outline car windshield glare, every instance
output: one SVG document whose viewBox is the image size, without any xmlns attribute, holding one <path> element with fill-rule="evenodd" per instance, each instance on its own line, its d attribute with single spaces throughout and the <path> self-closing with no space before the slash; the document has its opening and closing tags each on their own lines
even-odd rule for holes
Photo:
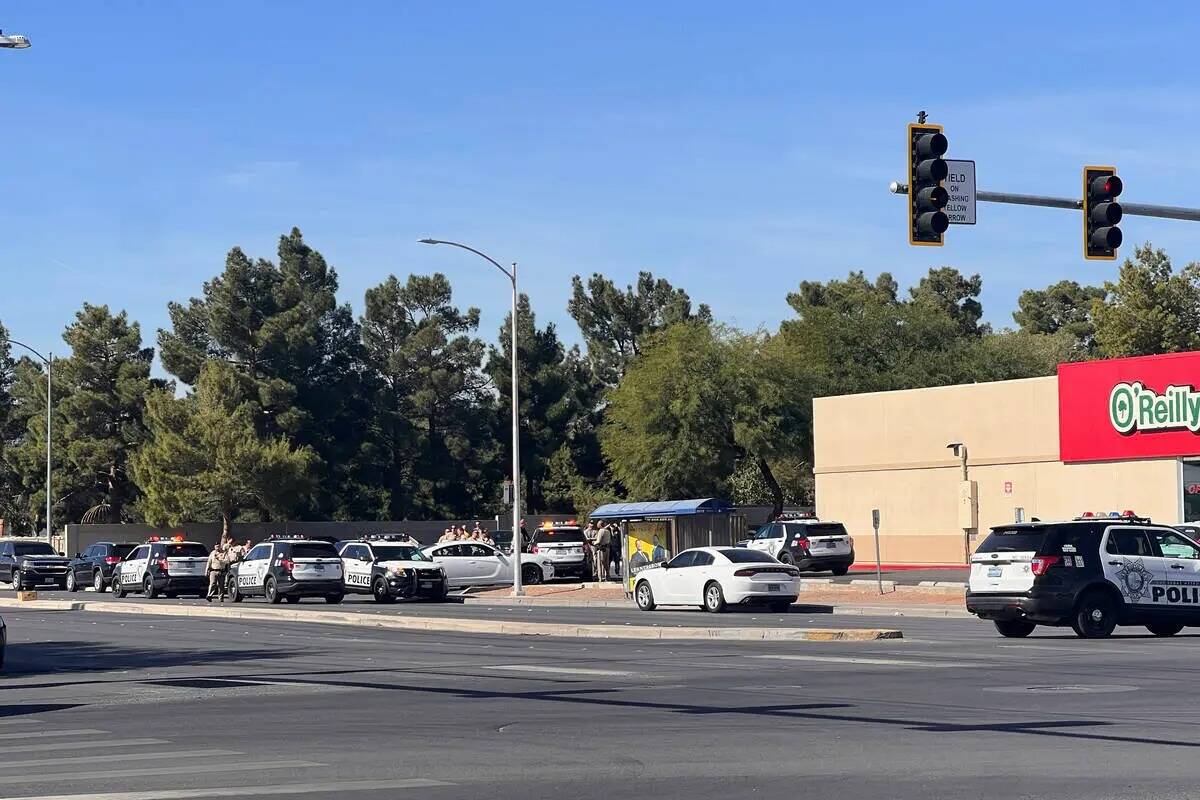
<svg viewBox="0 0 1200 800">
<path fill-rule="evenodd" d="M 772 556 L 761 551 L 742 548 L 731 549 L 720 549 L 720 554 L 730 561 L 736 563 L 777 563 L 776 559 Z"/>
<path fill-rule="evenodd" d="M 408 546 L 374 546 L 373 551 L 377 560 L 384 561 L 406 560 L 411 561 L 429 561 L 431 560 L 427 555 L 417 548 Z"/>
<path fill-rule="evenodd" d="M 18 542 L 13 544 L 15 555 L 19 556 L 26 555 L 42 555 L 53 556 L 58 554 L 49 544 L 42 542 Z"/>
</svg>

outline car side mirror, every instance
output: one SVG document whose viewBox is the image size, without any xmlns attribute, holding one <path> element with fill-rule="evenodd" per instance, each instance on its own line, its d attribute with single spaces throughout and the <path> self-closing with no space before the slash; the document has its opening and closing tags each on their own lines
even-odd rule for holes
<svg viewBox="0 0 1200 800">
<path fill-rule="evenodd" d="M 78 552 L 74 554 L 73 558 L 78 559 L 81 557 L 79 552 L 78 554 Z"/>
</svg>

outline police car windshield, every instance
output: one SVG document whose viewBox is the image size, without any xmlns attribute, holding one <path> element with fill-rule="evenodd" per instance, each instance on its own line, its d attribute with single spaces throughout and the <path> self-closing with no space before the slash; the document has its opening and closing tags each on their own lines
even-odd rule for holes
<svg viewBox="0 0 1200 800">
<path fill-rule="evenodd" d="M 172 544 L 167 546 L 166 551 L 166 557 L 170 558 L 191 557 L 207 557 L 208 553 L 206 548 L 203 545 L 194 543 L 185 543 L 181 544 Z"/>
<path fill-rule="evenodd" d="M 833 536 L 846 535 L 847 531 L 842 523 L 817 523 L 797 524 L 793 523 L 788 525 L 789 529 L 801 536 Z"/>
<path fill-rule="evenodd" d="M 1015 552 L 1038 552 L 1043 544 L 1049 528 L 999 528 L 993 530 L 975 552 L 982 553 Z"/>
<path fill-rule="evenodd" d="M 399 545 L 372 545 L 372 551 L 377 559 L 383 561 L 403 560 L 416 561 L 432 561 L 429 557 L 415 547 Z"/>
<path fill-rule="evenodd" d="M 537 544 L 558 543 L 580 543 L 584 542 L 584 536 L 582 531 L 577 528 L 570 529 L 540 530 L 535 533 L 532 541 Z"/>
<path fill-rule="evenodd" d="M 14 542 L 14 554 L 18 556 L 27 555 L 57 555 L 56 551 L 48 544 L 43 542 Z"/>
</svg>

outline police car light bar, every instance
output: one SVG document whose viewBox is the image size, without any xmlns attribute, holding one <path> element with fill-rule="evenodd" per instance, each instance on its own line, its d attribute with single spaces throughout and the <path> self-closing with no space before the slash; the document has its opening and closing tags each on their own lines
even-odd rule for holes
<svg viewBox="0 0 1200 800">
<path fill-rule="evenodd" d="M 416 541 L 413 537 L 407 534 L 401 533 L 377 533 L 375 534 L 368 534 L 362 537 L 359 541 L 399 541 L 403 542 L 410 541 Z"/>
<path fill-rule="evenodd" d="M 304 534 L 270 534 L 261 541 L 296 540 L 306 540 L 310 537 Z"/>
<path fill-rule="evenodd" d="M 154 535 L 148 538 L 147 543 L 155 543 L 168 541 L 175 542 L 183 542 L 186 538 L 181 534 L 170 536 L 170 537 Z"/>
</svg>

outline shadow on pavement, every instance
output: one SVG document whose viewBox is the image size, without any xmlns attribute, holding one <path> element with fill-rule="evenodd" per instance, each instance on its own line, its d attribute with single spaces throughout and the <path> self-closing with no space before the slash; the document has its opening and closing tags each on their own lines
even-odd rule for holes
<svg viewBox="0 0 1200 800">
<path fill-rule="evenodd" d="M 245 661 L 288 658 L 300 654 L 294 650 L 237 649 L 204 650 L 192 649 L 118 646 L 86 641 L 56 641 L 8 644 L 4 675 L 11 677 L 27 675 L 125 670 L 152 670 L 166 667 L 218 665 Z M 61 683 L 35 685 L 40 688 L 61 685 Z M 29 684 L 22 684 L 22 688 L 35 688 Z"/>
</svg>

